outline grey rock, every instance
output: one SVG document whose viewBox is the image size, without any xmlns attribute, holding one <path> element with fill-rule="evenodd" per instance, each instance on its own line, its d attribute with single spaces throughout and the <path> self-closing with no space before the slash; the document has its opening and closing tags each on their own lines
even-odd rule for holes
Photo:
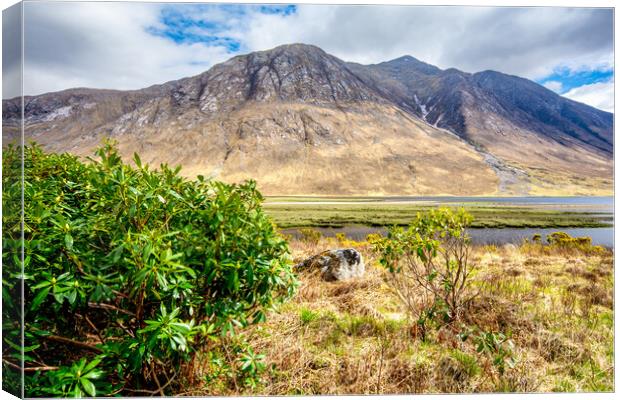
<svg viewBox="0 0 620 400">
<path fill-rule="evenodd" d="M 295 269 L 299 270 L 316 269 L 320 269 L 322 278 L 327 281 L 340 281 L 363 276 L 365 270 L 365 266 L 362 255 L 356 250 L 351 248 L 341 249 L 328 250 L 313 256 L 295 265 Z"/>
</svg>

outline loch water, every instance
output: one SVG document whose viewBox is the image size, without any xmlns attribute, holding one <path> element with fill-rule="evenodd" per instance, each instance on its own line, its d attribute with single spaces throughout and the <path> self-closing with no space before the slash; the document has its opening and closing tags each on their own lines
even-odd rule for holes
<svg viewBox="0 0 620 400">
<path fill-rule="evenodd" d="M 516 206 L 525 206 L 529 208 L 534 208 L 597 213 L 597 215 L 608 215 L 613 218 L 614 204 L 612 195 L 602 197 L 395 197 L 383 198 L 377 201 L 385 202 L 412 203 L 421 203 L 452 206 L 465 205 L 473 203 L 483 203 L 487 205 Z M 468 232 L 474 244 L 490 244 L 501 245 L 510 243 L 515 244 L 521 244 L 525 239 L 529 239 L 535 234 L 540 234 L 545 241 L 546 236 L 554 232 L 563 231 L 574 237 L 591 236 L 593 244 L 614 248 L 614 227 L 597 227 L 595 228 L 487 228 L 469 229 Z M 314 228 L 321 232 L 324 236 L 331 237 L 343 232 L 349 238 L 355 240 L 363 240 L 369 233 L 378 233 L 385 234 L 388 230 L 384 227 L 374 227 L 358 225 L 340 227 L 324 227 Z M 282 229 L 283 233 L 296 237 L 300 237 L 299 230 L 295 228 Z"/>
</svg>

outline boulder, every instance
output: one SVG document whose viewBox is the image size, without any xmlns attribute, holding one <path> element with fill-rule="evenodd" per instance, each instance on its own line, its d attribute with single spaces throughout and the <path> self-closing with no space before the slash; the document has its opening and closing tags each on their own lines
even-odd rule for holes
<svg viewBox="0 0 620 400">
<path fill-rule="evenodd" d="M 361 254 L 357 250 L 350 248 L 345 249 L 340 249 L 328 250 L 313 256 L 295 265 L 295 269 L 301 270 L 310 269 L 320 269 L 322 278 L 327 281 L 339 281 L 362 276 L 365 271 L 365 265 Z"/>
</svg>

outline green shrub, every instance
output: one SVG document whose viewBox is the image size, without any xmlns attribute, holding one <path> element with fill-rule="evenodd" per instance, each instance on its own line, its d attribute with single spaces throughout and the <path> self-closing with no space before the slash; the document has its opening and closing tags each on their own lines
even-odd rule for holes
<svg viewBox="0 0 620 400">
<path fill-rule="evenodd" d="M 81 162 L 78 158 L 67 154 L 46 154 L 36 145 L 25 147 L 24 235 L 26 366 L 34 368 L 42 364 L 56 370 L 26 374 L 26 396 L 109 395 L 113 392 L 124 394 L 172 394 L 183 371 L 189 370 L 195 353 L 205 351 L 216 354 L 224 337 L 234 337 L 244 326 L 265 320 L 266 309 L 292 295 L 296 282 L 288 261 L 288 246 L 262 211 L 262 198 L 253 181 L 232 185 L 206 180 L 202 176 L 193 182 L 178 175 L 179 171 L 162 164 L 158 170 L 151 170 L 135 155 L 135 169 L 123 163 L 114 146 L 108 142 L 97 151 L 98 161 Z M 19 215 L 3 217 L 4 234 L 3 261 L 8 261 L 20 252 L 19 230 L 5 228 L 19 225 Z M 259 358 L 249 349 L 241 348 L 242 374 L 260 372 Z M 10 146 L 3 152 L 3 167 L 19 160 L 19 149 Z M 4 282 L 3 299 L 18 289 Z M 15 201 L 16 192 L 3 187 L 3 197 Z M 5 361 L 20 364 L 16 354 L 5 354 Z"/>
<path fill-rule="evenodd" d="M 571 242 L 573 238 L 565 232 L 559 231 L 558 232 L 554 232 L 548 235 L 547 238 L 547 242 L 552 245 L 561 245 L 566 244 Z"/>
<path fill-rule="evenodd" d="M 339 245 L 341 246 L 345 246 L 348 241 L 348 239 L 345 233 L 336 233 L 335 237 L 338 242 Z"/>
<path fill-rule="evenodd" d="M 567 250 L 572 250 L 589 254 L 603 254 L 607 252 L 602 246 L 593 246 L 591 237 L 573 237 L 566 233 L 561 231 L 557 232 L 554 232 L 547 236 L 547 241 L 552 248 Z"/>
<path fill-rule="evenodd" d="M 476 351 L 481 355 L 488 357 L 496 368 L 500 375 L 504 374 L 507 368 L 513 368 L 517 362 L 513 354 L 515 346 L 511 339 L 501 332 L 490 332 L 482 331 L 476 328 L 460 335 L 462 340 L 464 341 L 471 337 L 474 345 L 476 346 Z"/>
<path fill-rule="evenodd" d="M 398 296 L 408 312 L 418 325 L 416 329 L 424 339 L 427 326 L 438 318 L 446 322 L 452 322 L 458 319 L 463 308 L 472 298 L 470 291 L 470 277 L 473 271 L 469 261 L 469 240 L 465 230 L 473 218 L 462 209 L 455 211 L 448 208 L 438 208 L 423 214 L 419 213 L 406 231 L 400 227 L 390 228 L 387 237 L 374 240 L 373 247 L 380 257 L 380 262 L 388 271 L 386 281 Z"/>
<path fill-rule="evenodd" d="M 372 245 L 377 242 L 381 240 L 384 237 L 379 233 L 371 233 L 366 236 L 366 241 L 370 244 Z"/>
<path fill-rule="evenodd" d="M 3 322 L 2 329 L 3 347 L 2 380 L 2 389 L 18 397 L 22 397 L 22 377 L 20 369 L 21 351 L 23 346 L 21 325 L 22 317 L 22 280 L 23 276 L 21 272 L 22 248 L 21 231 L 21 202 L 22 182 L 21 178 L 22 168 L 21 147 L 11 146 L 2 150 L 4 152 L 11 151 L 12 157 L 8 159 L 3 159 L 2 172 L 2 229 L 3 233 L 2 242 L 3 249 L 2 272 L 2 314 Z M 11 357 L 12 361 L 6 358 Z"/>
<path fill-rule="evenodd" d="M 322 236 L 322 235 L 318 230 L 311 228 L 300 228 L 299 231 L 301 236 L 301 240 L 306 243 L 314 245 L 318 244 Z"/>
</svg>

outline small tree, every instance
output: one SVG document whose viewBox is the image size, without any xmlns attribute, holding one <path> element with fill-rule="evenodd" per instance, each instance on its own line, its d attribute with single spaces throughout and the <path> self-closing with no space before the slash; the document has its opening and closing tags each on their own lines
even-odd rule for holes
<svg viewBox="0 0 620 400">
<path fill-rule="evenodd" d="M 423 214 L 419 213 L 407 230 L 397 226 L 390 229 L 387 237 L 376 239 L 373 243 L 374 250 L 380 255 L 380 263 L 387 268 L 386 281 L 402 301 L 411 317 L 416 320 L 424 336 L 426 323 L 438 315 L 443 315 L 445 322 L 452 322 L 458 319 L 465 304 L 474 297 L 470 293 L 470 280 L 472 268 L 469 262 L 470 247 L 466 229 L 472 220 L 471 216 L 462 209 L 456 211 L 446 208 L 440 208 Z"/>
</svg>

